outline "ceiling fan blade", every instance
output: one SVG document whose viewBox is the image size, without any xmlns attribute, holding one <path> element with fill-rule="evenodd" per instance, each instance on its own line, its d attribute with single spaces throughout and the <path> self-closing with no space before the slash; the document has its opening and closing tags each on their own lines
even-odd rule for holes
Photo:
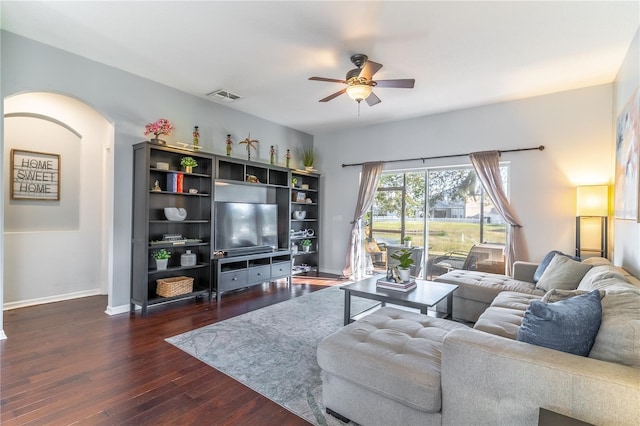
<svg viewBox="0 0 640 426">
<path fill-rule="evenodd" d="M 370 80 L 372 77 L 383 65 L 375 62 L 369 61 L 367 61 L 362 68 L 360 72 L 359 77 L 362 77 L 368 79 L 366 80 Z"/>
<path fill-rule="evenodd" d="M 310 77 L 309 80 L 318 81 L 331 82 L 342 83 L 346 83 L 346 81 L 344 80 L 332 79 L 328 78 L 316 77 Z"/>
<path fill-rule="evenodd" d="M 397 88 L 413 88 L 415 83 L 415 79 L 397 79 L 393 80 L 376 80 L 376 87 Z"/>
<path fill-rule="evenodd" d="M 346 88 L 343 89 L 339 91 L 320 100 L 318 101 L 321 102 L 327 102 L 341 95 L 346 92 Z"/>
<path fill-rule="evenodd" d="M 375 105 L 381 102 L 380 98 L 378 98 L 373 92 L 365 99 L 367 103 L 370 107 Z"/>
</svg>

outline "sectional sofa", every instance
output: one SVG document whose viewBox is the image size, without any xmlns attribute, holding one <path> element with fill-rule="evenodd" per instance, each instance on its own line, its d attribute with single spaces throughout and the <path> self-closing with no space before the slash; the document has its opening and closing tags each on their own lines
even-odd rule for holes
<svg viewBox="0 0 640 426">
<path fill-rule="evenodd" d="M 472 327 L 462 323 L 435 318 L 387 306 L 345 327 L 323 340 L 318 347 L 318 362 L 322 370 L 324 403 L 328 410 L 363 425 L 537 425 L 541 409 L 584 422 L 599 425 L 637 425 L 640 418 L 640 281 L 600 257 L 570 264 L 582 274 L 577 283 L 552 260 L 537 282 L 533 277 L 539 266 L 526 264 L 518 268 L 519 278 L 498 291 Z M 576 329 L 583 325 L 598 322 L 585 356 L 575 354 L 574 349 L 558 348 L 538 338 L 546 336 L 541 330 L 536 336 L 536 324 L 556 327 L 572 315 L 577 315 L 578 321 L 553 329 L 561 334 L 560 345 L 590 334 Z M 478 278 L 481 282 L 514 280 L 510 277 L 485 275 Z M 463 274 L 455 284 L 472 287 L 473 278 Z M 454 316 L 466 316 L 454 308 Z M 469 288 L 467 297 L 476 289 Z M 482 295 L 486 299 L 486 291 L 479 290 Z M 524 283 L 520 288 L 515 281 Z"/>
</svg>

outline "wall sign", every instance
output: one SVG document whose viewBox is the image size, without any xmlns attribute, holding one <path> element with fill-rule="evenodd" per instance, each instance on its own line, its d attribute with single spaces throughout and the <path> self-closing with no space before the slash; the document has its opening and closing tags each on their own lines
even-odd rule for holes
<svg viewBox="0 0 640 426">
<path fill-rule="evenodd" d="M 60 200 L 60 155 L 13 149 L 11 151 L 11 165 L 10 169 L 12 174 L 10 184 L 11 199 L 18 200 L 24 199 L 39 200 L 56 201 Z"/>
</svg>

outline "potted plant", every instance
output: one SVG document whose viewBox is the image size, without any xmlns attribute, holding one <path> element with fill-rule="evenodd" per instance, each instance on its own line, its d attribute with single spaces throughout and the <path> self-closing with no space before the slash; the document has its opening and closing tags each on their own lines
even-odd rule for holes
<svg viewBox="0 0 640 426">
<path fill-rule="evenodd" d="M 153 256 L 156 261 L 156 265 L 158 270 L 163 270 L 167 269 L 168 260 L 171 256 L 171 252 L 163 248 L 153 253 Z"/>
<path fill-rule="evenodd" d="M 162 118 L 153 123 L 149 123 L 145 126 L 145 130 L 144 135 L 153 134 L 155 137 L 151 139 L 151 142 L 162 144 L 166 144 L 166 141 L 158 139 L 160 135 L 164 135 L 169 136 L 174 129 L 174 127 L 169 120 Z"/>
<path fill-rule="evenodd" d="M 311 240 L 307 239 L 303 240 L 300 243 L 302 247 L 304 252 L 308 252 L 310 251 L 311 243 L 312 245 Z"/>
<path fill-rule="evenodd" d="M 301 150 L 301 154 L 303 165 L 305 166 L 305 170 L 310 171 L 314 171 L 313 167 L 315 158 L 314 151 L 312 148 L 305 148 Z"/>
<path fill-rule="evenodd" d="M 186 173 L 191 173 L 193 169 L 193 167 L 197 167 L 198 165 L 196 161 L 193 157 L 188 156 L 182 158 L 180 163 L 182 167 L 183 166 Z"/>
<path fill-rule="evenodd" d="M 403 239 L 405 247 L 411 247 L 412 243 L 412 237 L 407 235 Z"/>
<path fill-rule="evenodd" d="M 411 256 L 412 256 L 412 249 L 403 249 L 398 251 L 391 254 L 390 257 L 398 261 L 397 269 L 398 273 L 403 282 L 409 281 L 410 275 L 410 266 L 413 265 L 414 261 Z"/>
</svg>

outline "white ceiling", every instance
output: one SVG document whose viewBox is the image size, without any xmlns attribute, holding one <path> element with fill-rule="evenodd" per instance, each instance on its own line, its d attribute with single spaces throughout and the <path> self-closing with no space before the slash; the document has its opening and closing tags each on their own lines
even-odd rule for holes
<svg viewBox="0 0 640 426">
<path fill-rule="evenodd" d="M 423 115 L 613 82 L 640 22 L 640 2 L 584 1 L 557 2 L 553 1 L 511 2 L 401 1 L 284 1 L 158 1 L 91 1 L 71 2 L 1 1 L 1 28 L 199 96 L 223 88 L 243 97 L 226 106 L 313 134 Z M 375 75 L 375 79 L 416 78 L 415 89 L 376 88 L 375 92 L 383 101 L 371 108 L 363 102 L 359 118 L 356 102 L 343 95 L 326 104 L 317 101 L 342 88 L 340 84 L 307 80 L 310 75 L 341 79 L 352 66 L 349 58 L 352 53 L 363 53 L 385 66 Z"/>
</svg>

